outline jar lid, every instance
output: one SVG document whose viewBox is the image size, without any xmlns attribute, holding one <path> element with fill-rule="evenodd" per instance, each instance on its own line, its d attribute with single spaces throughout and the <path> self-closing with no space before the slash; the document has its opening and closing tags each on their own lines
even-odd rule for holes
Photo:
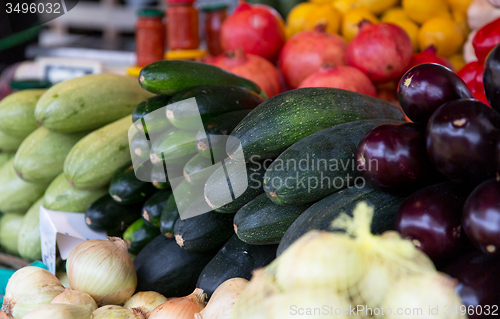
<svg viewBox="0 0 500 319">
<path fill-rule="evenodd" d="M 160 10 L 151 8 L 147 9 L 141 9 L 137 11 L 137 15 L 141 17 L 162 17 L 164 16 L 164 12 Z"/>
<path fill-rule="evenodd" d="M 50 81 L 42 80 L 24 80 L 20 81 L 11 81 L 10 84 L 11 89 L 15 90 L 34 89 L 41 89 L 48 88 L 52 86 L 52 84 Z"/>
<path fill-rule="evenodd" d="M 169 4 L 192 4 L 197 0 L 167 0 L 165 1 Z"/>
<path fill-rule="evenodd" d="M 200 9 L 205 12 L 217 11 L 225 9 L 229 8 L 228 7 L 228 5 L 223 3 L 218 3 L 220 4 L 212 4 L 204 6 Z"/>
</svg>

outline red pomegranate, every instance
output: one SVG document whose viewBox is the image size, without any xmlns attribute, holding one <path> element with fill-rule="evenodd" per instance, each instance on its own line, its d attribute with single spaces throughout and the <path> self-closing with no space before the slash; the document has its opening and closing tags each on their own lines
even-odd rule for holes
<svg viewBox="0 0 500 319">
<path fill-rule="evenodd" d="M 441 57 L 436 54 L 437 50 L 435 46 L 431 45 L 423 50 L 422 52 L 414 54 L 413 55 L 407 68 L 408 70 L 417 65 L 425 63 L 434 63 L 442 65 L 447 67 L 454 71 L 455 71 L 453 64 L 447 59 L 443 57 Z"/>
</svg>

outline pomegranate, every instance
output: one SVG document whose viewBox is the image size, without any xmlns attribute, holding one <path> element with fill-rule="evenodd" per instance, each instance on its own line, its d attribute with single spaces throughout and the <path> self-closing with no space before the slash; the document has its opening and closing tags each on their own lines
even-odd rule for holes
<svg viewBox="0 0 500 319">
<path fill-rule="evenodd" d="M 202 59 L 203 62 L 214 65 L 228 71 L 257 83 L 269 98 L 280 93 L 280 77 L 277 68 L 267 60 L 259 56 L 245 53 L 241 47 L 234 51 L 227 51 L 223 54 L 216 57 L 209 57 Z"/>
<path fill-rule="evenodd" d="M 401 27 L 388 23 L 382 23 L 374 24 L 364 19 L 360 24 L 360 31 L 347 46 L 346 53 L 346 60 L 348 65 L 358 68 L 366 74 L 375 83 L 382 83 L 398 79 L 408 68 L 413 52 L 413 45 L 407 33 Z"/>
<path fill-rule="evenodd" d="M 335 66 L 332 64 L 324 64 L 318 71 L 308 76 L 299 86 L 299 88 L 310 87 L 326 87 L 337 88 L 357 92 L 376 97 L 376 91 L 375 87 L 368 77 L 362 72 L 354 67 L 346 66 Z"/>
<path fill-rule="evenodd" d="M 435 46 L 431 45 L 423 50 L 422 52 L 414 54 L 413 55 L 407 68 L 408 70 L 415 66 L 419 64 L 428 63 L 434 63 L 442 65 L 447 67 L 454 71 L 455 71 L 453 64 L 450 61 L 443 57 L 441 57 L 436 54 L 437 50 Z"/>
<path fill-rule="evenodd" d="M 225 50 L 234 50 L 240 47 L 247 53 L 260 56 L 274 62 L 277 58 L 282 47 L 285 41 L 285 33 L 284 22 L 277 12 L 271 7 L 264 5 L 251 5 L 242 1 L 236 8 L 232 15 L 226 18 L 222 24 L 220 36 L 222 48 Z"/>
<path fill-rule="evenodd" d="M 319 70 L 320 66 L 325 63 L 332 63 L 337 66 L 341 65 L 345 65 L 345 55 L 346 43 L 344 39 L 338 35 L 334 34 L 326 33 L 324 25 L 318 25 L 313 31 L 306 31 L 296 34 L 287 41 L 281 52 L 278 64 L 283 75 L 287 85 L 292 89 L 296 89 L 304 79 L 313 73 Z"/>
</svg>

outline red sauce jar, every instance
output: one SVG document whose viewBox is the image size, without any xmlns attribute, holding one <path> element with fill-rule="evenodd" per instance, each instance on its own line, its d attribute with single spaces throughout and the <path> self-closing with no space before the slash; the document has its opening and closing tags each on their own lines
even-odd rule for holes
<svg viewBox="0 0 500 319">
<path fill-rule="evenodd" d="M 164 58 L 165 46 L 165 27 L 163 23 L 163 18 L 164 14 L 161 10 L 151 9 L 142 9 L 137 12 L 138 18 L 136 25 L 136 32 L 135 36 L 136 40 L 136 58 L 137 56 L 136 65 L 142 67 L 143 67 L 153 62 L 161 60 Z"/>
<path fill-rule="evenodd" d="M 219 5 L 206 6 L 202 10 L 205 14 L 205 29 L 207 45 L 207 48 L 210 54 L 216 56 L 222 53 L 223 51 L 220 41 L 220 32 L 222 23 L 226 17 L 227 6 L 223 4 L 217 4 Z"/>
<path fill-rule="evenodd" d="M 200 43 L 198 27 L 198 10 L 193 6 L 194 0 L 167 0 L 167 14 L 168 24 L 167 33 L 168 31 L 167 40 L 169 50 L 180 50 L 197 49 Z"/>
</svg>

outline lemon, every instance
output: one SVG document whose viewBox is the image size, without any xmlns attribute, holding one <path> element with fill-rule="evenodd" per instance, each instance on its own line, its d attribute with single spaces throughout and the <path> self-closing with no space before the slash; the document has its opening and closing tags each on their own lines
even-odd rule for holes
<svg viewBox="0 0 500 319">
<path fill-rule="evenodd" d="M 420 48 L 425 48 L 433 44 L 437 49 L 437 55 L 448 57 L 457 52 L 462 46 L 465 39 L 461 29 L 457 23 L 450 18 L 444 17 L 435 17 L 425 22 L 421 27 L 418 34 L 418 40 Z"/>
<path fill-rule="evenodd" d="M 402 7 L 394 7 L 389 9 L 382 15 L 381 20 L 383 22 L 392 22 L 400 20 L 409 19 L 409 18 L 405 12 Z"/>
<path fill-rule="evenodd" d="M 466 13 L 469 6 L 472 1 L 473 0 L 446 0 L 453 11 L 458 11 L 464 13 Z"/>
<path fill-rule="evenodd" d="M 364 19 L 368 20 L 374 23 L 378 22 L 377 18 L 372 12 L 365 8 L 355 8 L 347 11 L 344 15 L 342 21 L 342 27 L 341 31 L 344 38 L 348 41 L 352 40 L 359 32 L 359 28 L 358 24 Z"/>
<path fill-rule="evenodd" d="M 309 12 L 306 16 L 304 22 L 304 30 L 311 30 L 315 28 L 319 24 L 326 25 L 326 32 L 331 33 L 338 33 L 342 16 L 331 4 L 326 4 L 322 5 L 316 5 L 314 9 Z"/>
<path fill-rule="evenodd" d="M 446 0 L 402 0 L 402 6 L 405 12 L 410 18 L 412 20 L 420 24 L 421 24 L 430 19 L 437 16 L 449 16 L 450 14 L 448 9 L 448 5 Z"/>
<path fill-rule="evenodd" d="M 306 16 L 313 10 L 317 7 L 314 3 L 304 2 L 293 7 L 293 8 L 289 13 L 286 20 L 286 24 L 287 24 L 286 28 L 287 36 L 291 36 L 296 33 L 300 32 L 304 30 L 304 25 Z"/>
<path fill-rule="evenodd" d="M 365 8 L 369 10 L 373 13 L 377 15 L 381 14 L 382 13 L 388 9 L 396 5 L 400 1 L 398 0 L 357 0 L 357 3 L 359 7 L 361 7 Z"/>
<path fill-rule="evenodd" d="M 333 7 L 338 11 L 343 14 L 345 14 L 348 10 L 356 8 L 358 6 L 356 2 L 356 0 L 335 0 L 333 3 Z"/>
<path fill-rule="evenodd" d="M 468 25 L 467 14 L 466 12 L 459 11 L 455 11 L 455 9 L 452 13 L 453 20 L 458 24 L 461 29 L 463 34 L 465 35 L 469 34 L 470 30 Z"/>
<path fill-rule="evenodd" d="M 456 71 L 458 71 L 462 69 L 465 64 L 466 64 L 462 54 L 460 53 L 456 53 L 448 58 L 448 59 L 454 67 Z"/>
<path fill-rule="evenodd" d="M 419 47 L 417 38 L 419 29 L 418 25 L 414 22 L 408 19 L 400 19 L 395 21 L 389 22 L 390 23 L 394 24 L 400 27 L 407 33 L 411 40 L 413 45 L 414 52 L 418 51 L 418 47 Z"/>
</svg>

